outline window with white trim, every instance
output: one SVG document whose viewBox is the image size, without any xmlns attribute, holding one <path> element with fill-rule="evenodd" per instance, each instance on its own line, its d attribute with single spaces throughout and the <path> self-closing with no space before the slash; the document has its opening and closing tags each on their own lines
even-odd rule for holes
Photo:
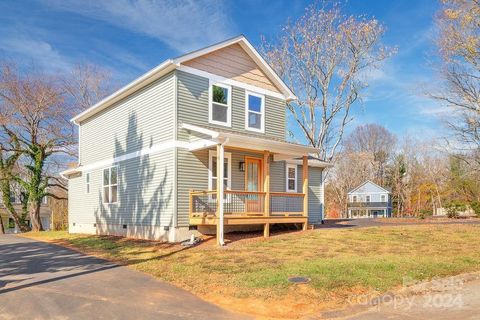
<svg viewBox="0 0 480 320">
<path fill-rule="evenodd" d="M 246 92 L 245 105 L 246 117 L 245 122 L 245 128 L 248 130 L 260 132 L 264 132 L 265 112 L 265 97 L 262 95 L 250 92 Z"/>
<path fill-rule="evenodd" d="M 286 191 L 289 192 L 296 192 L 297 190 L 297 165 L 289 164 L 287 164 L 286 171 Z"/>
<path fill-rule="evenodd" d="M 355 194 L 352 198 L 353 202 L 357 202 L 357 197 Z"/>
<path fill-rule="evenodd" d="M 217 186 L 217 160 L 216 151 L 210 149 L 209 156 L 209 190 L 216 190 Z M 223 175 L 224 187 L 227 191 L 231 189 L 231 153 L 224 153 L 224 173 Z"/>
<path fill-rule="evenodd" d="M 370 197 L 368 194 L 366 197 L 366 202 L 369 203 L 370 201 Z"/>
<path fill-rule="evenodd" d="M 220 84 L 212 84 L 210 87 L 209 120 L 210 123 L 217 124 L 225 126 L 231 126 L 231 87 L 226 85 Z"/>
<path fill-rule="evenodd" d="M 112 166 L 114 167 L 107 168 L 103 170 L 103 203 L 114 203 L 118 202 L 118 166 Z"/>
<path fill-rule="evenodd" d="M 86 173 L 85 178 L 85 191 L 88 195 L 90 192 L 90 173 Z"/>
<path fill-rule="evenodd" d="M 381 195 L 381 202 L 386 202 L 386 196 L 385 195 Z"/>
</svg>

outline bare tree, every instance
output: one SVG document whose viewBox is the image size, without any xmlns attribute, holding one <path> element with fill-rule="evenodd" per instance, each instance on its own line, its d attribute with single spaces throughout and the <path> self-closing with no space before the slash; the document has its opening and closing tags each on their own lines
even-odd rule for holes
<svg viewBox="0 0 480 320">
<path fill-rule="evenodd" d="M 396 137 L 383 126 L 376 124 L 367 124 L 358 126 L 348 135 L 343 144 L 347 152 L 364 153 L 372 154 L 372 164 L 374 167 L 376 172 L 373 180 L 382 185 L 385 183 L 385 168 L 388 162 L 394 154 L 396 143 Z"/>
<path fill-rule="evenodd" d="M 289 103 L 287 107 L 298 125 L 302 137 L 311 145 L 319 149 L 319 157 L 325 160 L 331 160 L 335 154 L 336 150 L 342 139 L 345 127 L 352 119 L 350 114 L 351 106 L 359 99 L 363 89 L 367 87 L 366 75 L 395 51 L 380 44 L 385 29 L 376 19 L 369 19 L 363 16 L 345 16 L 341 11 L 339 5 L 326 1 L 311 5 L 306 8 L 305 14 L 293 23 L 289 23 L 278 40 L 269 44 L 264 39 L 263 48 L 264 54 L 276 71 L 290 87 L 299 100 Z M 290 132 L 295 136 L 295 131 Z"/>
<path fill-rule="evenodd" d="M 33 231 L 42 230 L 40 215 L 40 206 L 44 197 L 51 197 L 57 199 L 66 199 L 64 195 L 49 190 L 61 189 L 66 191 L 66 184 L 50 167 L 56 168 L 59 162 L 68 162 L 71 157 L 72 147 L 76 144 L 73 124 L 69 121 L 74 114 L 90 105 L 95 103 L 103 94 L 102 85 L 106 77 L 91 65 L 84 68 L 77 67 L 69 77 L 57 74 L 48 74 L 31 69 L 22 72 L 12 64 L 2 63 L 0 67 L 0 141 L 18 141 L 18 146 L 8 149 L 3 148 L 7 152 L 20 153 L 20 164 L 26 172 L 19 174 L 11 175 L 10 179 L 21 186 L 26 192 L 28 199 L 28 209 Z"/>
<path fill-rule="evenodd" d="M 442 0 L 443 6 L 438 15 L 437 22 L 439 33 L 437 43 L 441 62 L 439 66 L 439 73 L 443 80 L 443 86 L 437 91 L 429 95 L 435 99 L 439 100 L 452 109 L 447 122 L 454 132 L 461 149 L 467 152 L 471 159 L 475 160 L 480 165 L 480 0 Z"/>
</svg>

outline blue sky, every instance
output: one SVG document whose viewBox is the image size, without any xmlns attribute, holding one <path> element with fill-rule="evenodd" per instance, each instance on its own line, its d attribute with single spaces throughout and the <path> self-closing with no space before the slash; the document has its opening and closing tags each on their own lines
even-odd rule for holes
<svg viewBox="0 0 480 320">
<path fill-rule="evenodd" d="M 167 59 L 239 34 L 244 34 L 255 45 L 259 45 L 261 34 L 270 37 L 278 34 L 287 20 L 299 17 L 309 3 L 305 1 L 258 1 L 254 0 L 224 1 L 138 1 L 116 0 L 108 1 L 96 0 L 72 1 L 68 0 L 20 1 L 0 1 L 0 57 L 34 64 L 39 67 L 64 71 L 81 62 L 91 62 L 109 69 L 117 82 L 122 86 Z M 379 70 L 373 73 L 363 103 L 355 105 L 353 128 L 356 124 L 376 122 L 383 125 L 399 136 L 409 135 L 427 139 L 442 136 L 444 131 L 440 118 L 444 110 L 422 95 L 424 87 L 434 84 L 434 76 L 429 63 L 434 52 L 433 37 L 434 33 L 433 18 L 439 3 L 433 0 L 402 1 L 362 0 L 351 0 L 344 6 L 347 14 L 365 14 L 381 21 L 388 28 L 383 43 L 398 47 L 398 53 Z"/>
</svg>

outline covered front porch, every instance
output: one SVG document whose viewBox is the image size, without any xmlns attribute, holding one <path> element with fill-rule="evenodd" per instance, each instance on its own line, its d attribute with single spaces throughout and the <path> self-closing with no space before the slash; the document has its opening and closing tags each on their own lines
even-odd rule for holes
<svg viewBox="0 0 480 320">
<path fill-rule="evenodd" d="M 231 133 L 223 133 L 194 126 L 184 126 L 189 130 L 193 130 L 209 137 L 195 142 L 192 154 L 206 148 L 209 153 L 209 189 L 190 189 L 189 196 L 189 225 L 204 226 L 216 226 L 217 242 L 223 245 L 223 226 L 256 225 L 262 225 L 265 237 L 269 237 L 271 224 L 301 224 L 303 229 L 307 229 L 309 218 L 309 166 L 324 166 L 328 165 L 308 155 L 317 150 L 307 146 L 259 138 L 247 138 L 243 135 Z M 232 154 L 235 161 L 232 168 Z"/>
</svg>

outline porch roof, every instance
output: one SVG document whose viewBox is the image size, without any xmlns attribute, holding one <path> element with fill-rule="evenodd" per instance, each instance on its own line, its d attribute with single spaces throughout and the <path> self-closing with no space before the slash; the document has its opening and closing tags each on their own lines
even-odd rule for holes
<svg viewBox="0 0 480 320">
<path fill-rule="evenodd" d="M 208 138 L 196 141 L 190 144 L 189 150 L 192 151 L 208 148 L 220 143 L 224 144 L 225 147 L 229 147 L 246 149 L 260 151 L 266 150 L 274 154 L 275 160 L 284 160 L 288 162 L 301 164 L 301 156 L 308 156 L 309 166 L 327 167 L 332 165 L 329 163 L 321 160 L 311 155 L 318 153 L 318 149 L 313 147 L 287 142 L 272 138 L 264 138 L 254 134 L 243 134 L 215 128 L 205 127 L 184 123 L 180 126 L 184 129 L 192 131 L 202 134 Z"/>
</svg>

